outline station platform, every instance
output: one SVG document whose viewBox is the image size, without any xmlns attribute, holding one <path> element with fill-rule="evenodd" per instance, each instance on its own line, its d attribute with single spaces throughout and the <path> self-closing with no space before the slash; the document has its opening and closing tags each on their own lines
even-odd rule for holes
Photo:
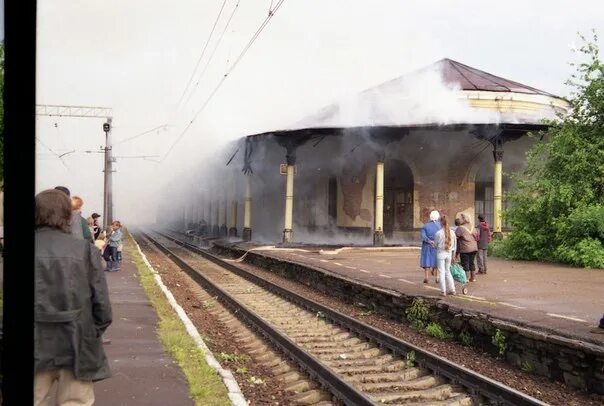
<svg viewBox="0 0 604 406">
<path fill-rule="evenodd" d="M 604 346 L 604 334 L 597 334 L 592 332 L 604 312 L 604 269 L 584 269 L 549 263 L 524 261 L 514 261 L 497 258 L 488 258 L 488 274 L 477 276 L 477 281 L 468 283 L 468 295 L 461 294 L 460 284 L 456 283 L 457 295 L 443 298 L 433 276 L 428 284 L 423 283 L 423 270 L 419 266 L 419 247 L 347 247 L 335 249 L 316 246 L 305 246 L 301 248 L 279 248 L 248 243 L 231 243 L 216 241 L 215 245 L 241 252 L 248 251 L 270 258 L 302 265 L 366 285 L 398 292 L 411 296 L 434 297 L 456 307 L 479 312 L 501 319 L 514 321 L 521 325 L 558 334 L 564 337 Z"/>
<path fill-rule="evenodd" d="M 156 333 L 158 318 L 139 281 L 137 269 L 125 251 L 121 270 L 117 272 L 105 272 L 110 294 L 113 316 L 113 321 L 103 337 L 112 341 L 104 347 L 112 372 L 112 377 L 94 384 L 96 406 L 173 405 L 194 405 L 189 395 L 189 389 L 187 381 L 181 370 L 162 346 Z"/>
</svg>

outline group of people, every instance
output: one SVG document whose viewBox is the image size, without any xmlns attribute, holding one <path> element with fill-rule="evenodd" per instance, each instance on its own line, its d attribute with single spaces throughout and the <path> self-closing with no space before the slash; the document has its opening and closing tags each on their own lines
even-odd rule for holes
<svg viewBox="0 0 604 406">
<path fill-rule="evenodd" d="M 111 371 L 102 345 L 110 342 L 101 336 L 112 322 L 112 312 L 104 271 L 116 271 L 120 269 L 122 237 L 121 224 L 117 221 L 113 222 L 110 230 L 102 231 L 96 221 L 100 216 L 94 212 L 87 220 L 82 217 L 83 200 L 77 196 L 72 196 L 67 188 L 59 186 L 42 192 L 35 196 L 35 293 L 34 316 L 34 402 L 35 406 L 48 404 L 51 397 L 50 390 L 54 383 L 58 382 L 55 401 L 59 405 L 92 405 L 94 401 L 93 382 L 110 377 Z"/>
<path fill-rule="evenodd" d="M 459 262 L 463 268 L 470 282 L 476 282 L 476 270 L 478 266 L 478 274 L 487 274 L 487 253 L 492 234 L 489 226 L 482 214 L 478 216 L 479 224 L 472 230 L 470 218 L 463 213 L 455 220 L 452 228 L 447 215 L 440 215 L 438 211 L 434 210 L 430 214 L 430 221 L 424 225 L 421 231 L 422 245 L 420 259 L 420 265 L 424 270 L 424 283 L 429 283 L 430 272 L 435 278 L 435 282 L 440 283 L 440 287 L 444 296 L 448 294 L 456 295 L 455 287 L 451 271 L 451 264 Z"/>
<path fill-rule="evenodd" d="M 122 256 L 123 238 L 120 221 L 113 221 L 108 230 L 102 232 L 97 219 L 101 217 L 98 213 L 93 213 L 86 220 L 82 215 L 83 200 L 78 196 L 71 196 L 69 189 L 63 186 L 58 186 L 54 189 L 64 192 L 71 200 L 71 206 L 72 210 L 71 219 L 71 233 L 74 237 L 87 240 L 95 245 L 101 252 L 106 264 L 105 271 L 110 272 L 120 271 L 121 266 Z"/>
</svg>

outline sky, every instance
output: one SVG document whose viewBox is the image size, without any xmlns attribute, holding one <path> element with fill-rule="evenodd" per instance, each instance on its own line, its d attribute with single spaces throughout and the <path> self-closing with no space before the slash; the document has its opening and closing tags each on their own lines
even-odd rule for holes
<svg viewBox="0 0 604 406">
<path fill-rule="evenodd" d="M 568 95 L 569 89 L 563 84 L 572 72 L 569 62 L 577 59 L 572 49 L 580 45 L 577 32 L 588 34 L 592 28 L 604 36 L 604 4 L 597 0 L 557 1 L 548 0 L 489 2 L 471 0 L 406 2 L 395 0 L 285 0 L 253 44 L 225 79 L 227 72 L 278 0 L 180 0 L 78 2 L 71 0 L 42 0 L 38 2 L 37 53 L 37 104 L 101 106 L 113 108 L 113 154 L 118 157 L 152 155 L 158 158 L 117 158 L 114 176 L 114 217 L 127 223 L 154 220 L 157 197 L 171 183 L 190 182 L 190 167 L 218 156 L 218 147 L 245 135 L 288 126 L 333 101 L 425 66 L 447 57 L 502 77 L 510 79 L 562 96 Z M 102 212 L 103 179 L 102 154 L 96 153 L 104 142 L 101 119 L 38 116 L 37 121 L 37 191 L 63 184 L 84 199 L 83 213 Z M 200 63 L 193 85 L 206 65 L 204 75 L 180 101 L 224 1 L 224 9 Z M 127 142 L 121 141 L 161 125 L 168 125 Z M 237 3 L 236 11 L 221 41 L 216 43 Z M 209 97 L 223 78 L 222 86 Z"/>
</svg>

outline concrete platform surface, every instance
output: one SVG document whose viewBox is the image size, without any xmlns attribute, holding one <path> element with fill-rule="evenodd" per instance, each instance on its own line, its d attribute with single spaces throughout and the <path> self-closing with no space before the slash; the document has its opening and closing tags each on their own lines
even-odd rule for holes
<svg viewBox="0 0 604 406">
<path fill-rule="evenodd" d="M 488 274 L 477 276 L 477 282 L 468 283 L 468 296 L 461 295 L 460 285 L 456 283 L 458 296 L 446 296 L 445 301 L 470 310 L 482 311 L 495 316 L 515 320 L 521 323 L 554 331 L 566 336 L 604 344 L 604 334 L 594 334 L 589 331 L 596 326 L 604 311 L 604 270 L 575 268 L 563 265 L 539 262 L 505 260 L 497 258 L 488 258 Z M 419 266 L 419 249 L 414 247 L 392 248 L 360 248 L 328 249 L 306 246 L 298 249 L 259 247 L 249 243 L 238 243 L 237 248 L 247 250 L 253 248 L 260 254 L 318 268 L 359 282 L 412 295 L 416 294 L 440 297 L 440 291 L 432 276 L 429 284 L 423 284 L 423 271 Z"/>
<path fill-rule="evenodd" d="M 113 313 L 113 322 L 103 337 L 111 340 L 111 344 L 105 344 L 105 349 L 113 375 L 111 378 L 95 383 L 96 406 L 140 406 L 192 405 L 187 381 L 179 367 L 164 350 L 156 334 L 157 316 L 140 283 L 136 268 L 124 251 L 122 268 L 120 272 L 105 273 L 109 288 Z"/>
</svg>

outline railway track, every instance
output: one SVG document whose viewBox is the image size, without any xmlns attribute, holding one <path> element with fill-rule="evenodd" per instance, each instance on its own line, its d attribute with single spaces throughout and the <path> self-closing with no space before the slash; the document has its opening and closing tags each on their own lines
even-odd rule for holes
<svg viewBox="0 0 604 406">
<path fill-rule="evenodd" d="M 351 405 L 373 405 L 378 404 L 403 405 L 440 405 L 459 406 L 484 404 L 505 405 L 545 405 L 540 401 L 365 324 L 271 283 L 182 239 L 159 232 L 148 233 L 139 232 L 165 254 L 198 283 L 210 292 L 279 350 L 344 403 Z M 216 265 L 208 267 L 208 261 Z"/>
</svg>

